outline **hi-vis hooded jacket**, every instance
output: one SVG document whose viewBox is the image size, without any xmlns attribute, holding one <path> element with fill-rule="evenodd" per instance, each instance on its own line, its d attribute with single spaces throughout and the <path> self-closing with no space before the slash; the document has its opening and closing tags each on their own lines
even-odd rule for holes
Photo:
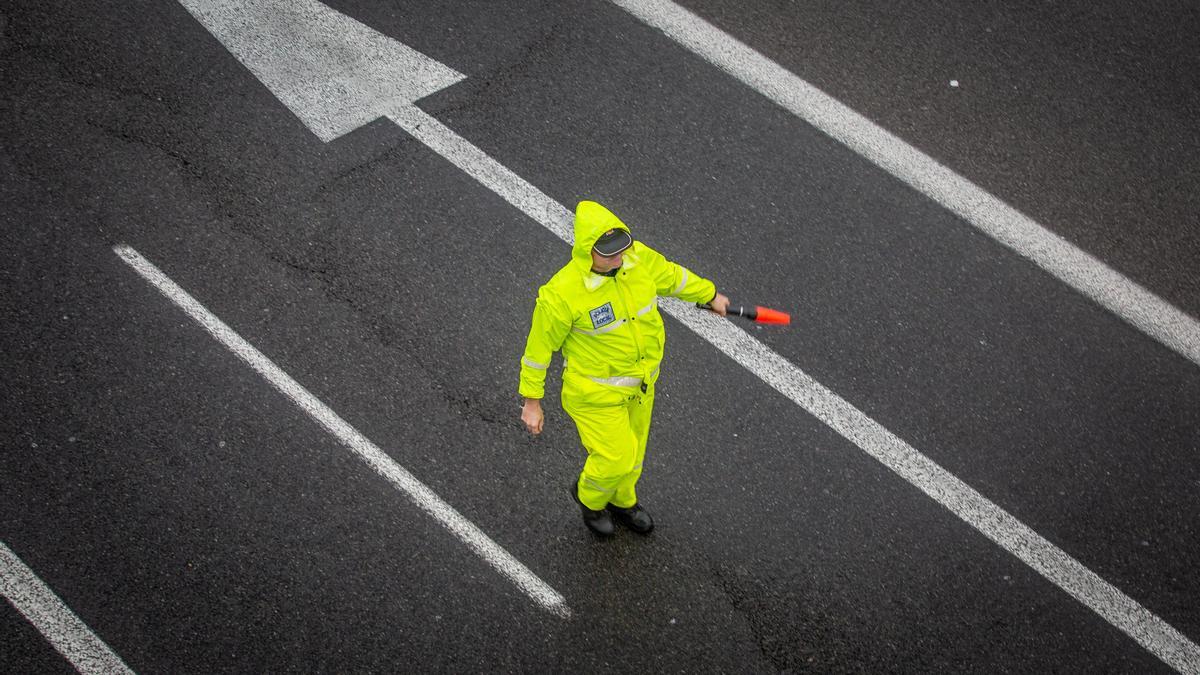
<svg viewBox="0 0 1200 675">
<path fill-rule="evenodd" d="M 594 201 L 580 201 L 575 214 L 572 260 L 540 288 L 521 365 L 519 393 L 524 398 L 543 398 L 546 372 L 554 352 L 562 349 L 565 369 L 599 383 L 620 386 L 652 385 L 657 380 L 664 351 L 665 331 L 655 298 L 669 295 L 691 302 L 708 302 L 716 295 L 715 284 L 672 262 L 653 249 L 637 241 L 623 253 L 623 265 L 613 277 L 592 273 L 591 251 L 597 239 L 609 229 L 618 228 L 629 232 L 629 228 L 607 209 Z"/>
</svg>

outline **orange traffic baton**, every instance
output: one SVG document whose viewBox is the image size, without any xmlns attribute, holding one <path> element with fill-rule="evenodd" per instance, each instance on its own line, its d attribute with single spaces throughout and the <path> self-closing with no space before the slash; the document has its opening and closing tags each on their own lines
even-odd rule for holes
<svg viewBox="0 0 1200 675">
<path fill-rule="evenodd" d="M 790 325 L 790 315 L 784 312 L 763 306 L 753 306 L 735 305 L 731 303 L 727 309 L 727 315 L 739 316 L 759 324 L 780 325 Z M 697 303 L 697 308 L 712 310 L 711 305 L 707 303 Z"/>
</svg>

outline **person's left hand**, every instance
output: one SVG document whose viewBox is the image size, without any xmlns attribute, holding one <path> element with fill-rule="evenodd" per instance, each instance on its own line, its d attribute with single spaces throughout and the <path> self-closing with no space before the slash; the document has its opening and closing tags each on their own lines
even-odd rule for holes
<svg viewBox="0 0 1200 675">
<path fill-rule="evenodd" d="M 729 298 L 718 292 L 710 303 L 711 310 L 722 316 L 726 316 L 727 310 L 729 303 Z"/>
</svg>

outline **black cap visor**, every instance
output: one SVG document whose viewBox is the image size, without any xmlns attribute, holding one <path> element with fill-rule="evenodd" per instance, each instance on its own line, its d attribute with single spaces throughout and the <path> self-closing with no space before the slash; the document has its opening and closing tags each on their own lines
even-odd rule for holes
<svg viewBox="0 0 1200 675">
<path fill-rule="evenodd" d="M 609 257 L 614 256 L 628 248 L 632 245 L 633 241 L 631 235 L 625 230 L 618 228 L 614 228 L 598 238 L 593 248 L 595 252 L 602 256 Z"/>
</svg>

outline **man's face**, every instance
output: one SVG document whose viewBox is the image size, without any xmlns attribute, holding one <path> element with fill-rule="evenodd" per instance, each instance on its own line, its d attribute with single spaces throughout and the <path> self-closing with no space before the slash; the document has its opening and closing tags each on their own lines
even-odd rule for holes
<svg viewBox="0 0 1200 675">
<path fill-rule="evenodd" d="M 613 270 L 621 266 L 623 262 L 623 255 L 624 251 L 618 253 L 610 257 L 601 255 L 592 249 L 591 254 L 593 263 L 592 270 L 597 273 L 604 274 Z"/>
</svg>

